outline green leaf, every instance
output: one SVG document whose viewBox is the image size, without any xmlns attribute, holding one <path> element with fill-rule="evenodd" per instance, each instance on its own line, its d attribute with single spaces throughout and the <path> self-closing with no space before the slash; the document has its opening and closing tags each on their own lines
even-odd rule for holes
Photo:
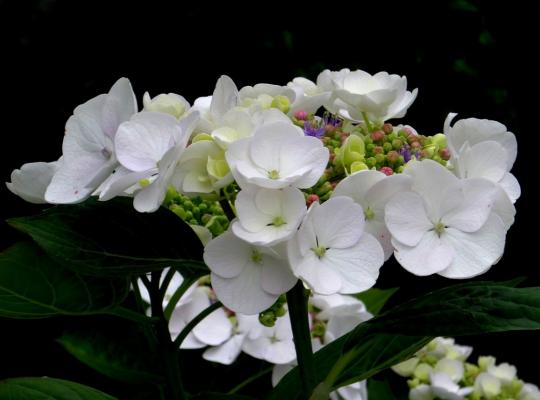
<svg viewBox="0 0 540 400">
<path fill-rule="evenodd" d="M 7 221 L 14 227 L 28 234 L 55 259 L 67 267 L 85 274 L 101 276 L 125 276 L 134 273 L 138 274 L 171 266 L 178 269 L 184 276 L 201 276 L 210 272 L 202 261 L 203 248 L 199 239 L 189 226 L 169 210 L 162 208 L 153 213 L 140 213 L 134 210 L 130 199 L 118 198 L 105 202 L 100 202 L 93 198 L 81 204 L 55 206 L 36 216 L 17 218 Z"/>
<path fill-rule="evenodd" d="M 115 400 L 116 398 L 106 394 L 93 388 L 69 381 L 43 377 L 45 378 L 17 378 L 0 381 L 0 399 L 11 400 L 75 400 Z"/>
<path fill-rule="evenodd" d="M 126 279 L 118 279 L 114 280 L 83 276 L 62 267 L 52 260 L 34 243 L 20 242 L 0 254 L 0 315 L 5 317 L 20 318 L 42 318 L 61 314 L 70 315 L 85 315 L 111 312 L 126 297 L 129 287 Z"/>
<path fill-rule="evenodd" d="M 379 400 L 397 400 L 398 398 L 393 392 L 387 380 L 383 380 L 375 379 L 371 379 L 367 381 L 368 394 L 368 398 Z"/>
<path fill-rule="evenodd" d="M 100 332 L 72 332 L 63 335 L 58 341 L 67 351 L 80 361 L 91 368 L 112 379 L 135 384 L 157 383 L 163 378 L 147 368 L 151 365 L 157 365 L 149 358 L 150 352 L 143 343 L 139 348 L 135 342 L 133 332 L 137 328 L 132 325 L 130 333 L 123 341 L 113 335 Z M 121 331 L 125 335 L 126 329 Z"/>
<path fill-rule="evenodd" d="M 255 400 L 255 398 L 250 396 L 235 394 L 216 393 L 212 392 L 204 392 L 190 397 L 190 399 L 195 400 Z"/>
<path fill-rule="evenodd" d="M 370 377 L 379 372 L 408 358 L 436 336 L 450 336 L 473 335 L 514 330 L 540 330 L 540 288 L 514 288 L 503 285 L 516 283 L 470 282 L 438 290 L 409 301 L 357 326 L 353 331 L 324 347 L 314 354 L 317 370 L 317 382 L 330 382 L 333 389 Z M 287 374 L 271 393 L 268 399 L 297 398 L 301 390 L 300 380 L 297 367 Z"/>
<path fill-rule="evenodd" d="M 374 315 L 378 315 L 381 310 L 386 303 L 390 298 L 399 288 L 380 289 L 376 288 L 372 288 L 364 292 L 356 294 L 355 297 L 362 301 L 365 305 L 368 311 Z"/>
</svg>

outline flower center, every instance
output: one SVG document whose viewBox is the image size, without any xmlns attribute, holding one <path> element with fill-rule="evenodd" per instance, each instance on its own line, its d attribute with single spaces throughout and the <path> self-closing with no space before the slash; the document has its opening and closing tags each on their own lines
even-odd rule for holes
<svg viewBox="0 0 540 400">
<path fill-rule="evenodd" d="M 365 218 L 367 220 L 372 220 L 375 216 L 375 212 L 369 207 L 367 207 L 364 212 Z"/>
<path fill-rule="evenodd" d="M 276 227 L 282 226 L 282 225 L 286 224 L 286 222 L 281 216 L 277 216 L 276 218 L 275 216 L 270 225 L 272 225 Z"/>
<path fill-rule="evenodd" d="M 327 250 L 327 248 L 323 246 L 319 246 L 310 249 L 317 255 L 317 257 L 320 259 L 324 256 Z"/>
<path fill-rule="evenodd" d="M 446 225 L 443 223 L 439 221 L 438 223 L 434 224 L 433 229 L 437 234 L 440 237 L 443 232 L 445 231 Z"/>
<path fill-rule="evenodd" d="M 262 264 L 263 259 L 263 255 L 262 254 L 259 250 L 255 249 L 252 250 L 251 258 L 252 262 L 256 263 L 257 264 Z"/>
<path fill-rule="evenodd" d="M 275 170 L 273 170 L 268 172 L 268 177 L 271 179 L 275 180 L 280 178 L 279 173 L 279 171 Z"/>
</svg>

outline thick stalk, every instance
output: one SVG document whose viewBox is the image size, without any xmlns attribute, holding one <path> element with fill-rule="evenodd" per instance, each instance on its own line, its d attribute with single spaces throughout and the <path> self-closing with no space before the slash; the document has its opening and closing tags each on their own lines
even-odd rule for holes
<svg viewBox="0 0 540 400">
<path fill-rule="evenodd" d="M 163 299 L 159 287 L 159 273 L 152 273 L 152 279 L 149 287 L 148 287 L 150 295 L 151 301 L 152 316 L 159 319 L 155 326 L 159 350 L 164 364 L 166 376 L 168 384 L 167 389 L 167 399 L 176 400 L 183 400 L 187 398 L 186 394 L 183 387 L 178 359 L 178 349 L 174 344 L 171 339 L 168 326 L 168 322 L 164 315 L 162 304 Z"/>
<path fill-rule="evenodd" d="M 287 294 L 287 300 L 289 315 L 291 322 L 292 329 L 299 371 L 302 383 L 302 399 L 308 399 L 315 388 L 316 382 L 315 370 L 310 331 L 309 327 L 307 302 L 308 298 L 307 293 L 300 279 L 296 284 Z"/>
</svg>

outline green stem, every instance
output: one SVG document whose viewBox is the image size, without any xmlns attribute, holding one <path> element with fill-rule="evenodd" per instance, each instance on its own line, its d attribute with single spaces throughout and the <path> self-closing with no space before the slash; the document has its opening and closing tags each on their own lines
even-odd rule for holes
<svg viewBox="0 0 540 400">
<path fill-rule="evenodd" d="M 307 399 L 315 388 L 316 382 L 315 368 L 311 342 L 311 336 L 309 326 L 307 301 L 308 299 L 307 292 L 304 288 L 302 281 L 299 280 L 293 288 L 286 294 L 289 314 L 291 323 L 299 371 L 302 383 L 303 394 L 302 398 Z"/>
<path fill-rule="evenodd" d="M 152 316 L 158 318 L 156 325 L 156 335 L 159 347 L 164 364 L 165 371 L 168 383 L 167 392 L 167 399 L 174 400 L 183 400 L 187 398 L 182 382 L 178 357 L 178 349 L 174 344 L 171 339 L 167 321 L 164 315 L 162 304 L 163 298 L 160 292 L 159 284 L 160 272 L 152 272 L 152 279 L 148 288 L 150 294 L 151 302 Z"/>
<path fill-rule="evenodd" d="M 195 279 L 191 279 L 185 278 L 181 285 L 173 295 L 167 304 L 165 308 L 164 314 L 166 319 L 170 320 L 172 314 L 176 306 L 181 298 L 187 290 L 195 281 Z"/>
<path fill-rule="evenodd" d="M 369 119 L 366 112 L 362 112 L 362 116 L 365 124 L 366 124 L 366 128 L 367 128 L 369 133 L 371 133 L 373 129 L 373 128 Z"/>
<path fill-rule="evenodd" d="M 106 314 L 112 315 L 126 319 L 143 325 L 147 325 L 152 324 L 153 320 L 145 315 L 139 312 L 131 310 L 127 308 L 118 306 L 104 313 Z"/>
<path fill-rule="evenodd" d="M 222 190 L 223 197 L 220 198 L 219 202 L 225 214 L 229 220 L 230 221 L 231 221 L 236 218 L 236 214 L 230 202 L 226 192 L 224 191 L 226 190 Z"/>
<path fill-rule="evenodd" d="M 167 289 L 176 271 L 174 268 L 170 267 L 167 272 L 161 285 L 160 290 L 160 294 L 163 298 L 165 296 Z"/>
<path fill-rule="evenodd" d="M 234 394 L 236 393 L 243 388 L 254 381 L 269 373 L 273 370 L 273 366 L 266 368 L 251 376 L 236 386 L 227 393 L 228 394 Z"/>
<path fill-rule="evenodd" d="M 136 276 L 131 279 L 132 287 L 134 292 L 136 303 L 140 313 L 145 314 L 146 312 L 146 305 L 142 299 Z M 152 327 L 147 324 L 143 324 L 142 327 L 144 333 L 147 339 L 150 346 L 151 351 L 155 352 L 157 349 L 157 340 L 152 329 Z M 148 284 L 146 287 L 148 291 L 150 282 L 147 279 Z"/>
<path fill-rule="evenodd" d="M 340 375 L 345 368 L 349 365 L 351 361 L 358 357 L 358 350 L 353 349 L 341 356 L 331 369 L 324 381 L 324 386 L 330 391 L 331 391 Z"/>
<path fill-rule="evenodd" d="M 174 342 L 175 348 L 179 348 L 183 341 L 187 336 L 193 329 L 193 328 L 205 318 L 214 311 L 219 308 L 222 307 L 222 303 L 218 301 L 212 304 L 200 313 L 187 324 L 177 337 Z"/>
</svg>

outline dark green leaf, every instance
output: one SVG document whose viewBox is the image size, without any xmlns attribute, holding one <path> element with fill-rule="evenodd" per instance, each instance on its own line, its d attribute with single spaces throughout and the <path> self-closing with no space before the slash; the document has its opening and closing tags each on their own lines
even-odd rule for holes
<svg viewBox="0 0 540 400">
<path fill-rule="evenodd" d="M 399 288 L 380 289 L 376 288 L 372 288 L 364 292 L 356 294 L 355 297 L 362 301 L 365 305 L 368 311 L 373 314 L 377 316 L 383 307 L 390 298 Z"/>
<path fill-rule="evenodd" d="M 209 392 L 204 392 L 197 395 L 190 397 L 193 400 L 255 400 L 255 398 L 249 396 L 234 394 L 229 394 Z"/>
<path fill-rule="evenodd" d="M 371 379 L 367 381 L 368 394 L 368 398 L 379 400 L 391 400 L 406 399 L 407 397 L 401 396 L 397 396 L 392 390 L 391 386 L 387 380 Z"/>
<path fill-rule="evenodd" d="M 63 335 L 58 341 L 66 350 L 84 364 L 110 378 L 125 382 L 138 384 L 157 383 L 161 380 L 160 376 L 150 370 L 150 366 L 157 363 L 150 363 L 149 350 L 145 348 L 144 344 L 137 348 L 133 340 L 134 337 L 133 332 L 137 327 L 133 327 L 129 335 L 123 341 L 113 335 L 100 332 L 74 332 Z M 123 334 L 127 334 L 124 329 Z"/>
<path fill-rule="evenodd" d="M 368 378 L 382 370 L 408 358 L 433 338 L 437 336 L 452 336 L 469 335 L 516 330 L 540 330 L 540 288 L 516 288 L 505 286 L 516 283 L 470 282 L 438 290 L 407 302 L 360 325 L 348 334 L 324 347 L 315 354 L 318 382 L 322 382 L 339 361 L 344 367 L 334 382 L 333 388 Z M 301 389 L 297 367 L 285 376 L 269 397 L 271 399 L 296 398 Z M 347 362 L 343 362 L 344 357 L 348 358 Z"/>
<path fill-rule="evenodd" d="M 171 211 L 162 208 L 154 213 L 140 213 L 134 210 L 130 199 L 119 198 L 106 202 L 100 202 L 93 198 L 81 204 L 57 206 L 49 209 L 39 215 L 12 219 L 8 221 L 14 227 L 28 234 L 55 259 L 67 267 L 82 273 L 100 276 L 125 276 L 132 273 L 142 273 L 170 266 L 176 268 L 185 276 L 201 276 L 208 273 L 208 269 L 201 260 L 203 249 L 201 242 L 191 228 Z"/>
<path fill-rule="evenodd" d="M 11 400 L 111 400 L 115 400 L 115 398 L 93 388 L 76 383 L 59 379 L 47 378 L 16 378 L 0 381 L 0 399 Z"/>
<path fill-rule="evenodd" d="M 61 314 L 74 315 L 82 315 L 102 313 L 107 313 L 116 307 L 127 296 L 128 286 L 126 279 L 118 279 L 112 280 L 80 275 L 62 267 L 52 260 L 34 243 L 19 243 L 0 254 L 0 315 L 7 317 L 20 318 L 42 318 Z"/>
</svg>

